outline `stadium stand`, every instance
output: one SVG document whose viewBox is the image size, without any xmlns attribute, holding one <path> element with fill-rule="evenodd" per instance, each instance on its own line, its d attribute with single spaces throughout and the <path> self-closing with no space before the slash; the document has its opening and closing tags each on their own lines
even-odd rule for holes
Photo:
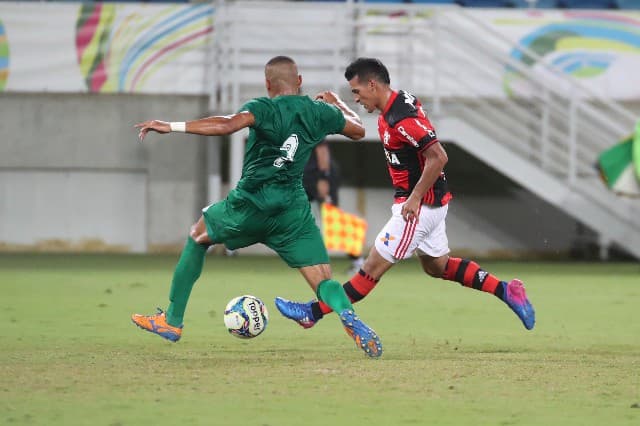
<svg viewBox="0 0 640 426">
<path fill-rule="evenodd" d="M 414 1 L 409 1 L 410 3 L 417 4 L 428 4 L 426 3 L 435 4 L 459 4 L 457 0 L 412 0 Z"/>
<path fill-rule="evenodd" d="M 558 0 L 558 8 L 579 9 L 612 9 L 619 8 L 615 0 Z"/>
<path fill-rule="evenodd" d="M 553 9 L 558 8 L 557 4 L 557 0 L 514 0 L 514 7 L 519 8 L 526 8 L 547 9 Z"/>
<path fill-rule="evenodd" d="M 465 7 L 496 8 L 525 8 L 548 9 L 619 9 L 640 10 L 640 0 L 355 0 L 363 3 L 398 4 L 425 4 L 452 5 L 456 4 Z M 112 0 L 113 2 L 126 3 L 208 3 L 208 1 L 202 0 Z M 293 1 L 309 1 L 338 3 L 348 1 L 346 0 L 290 0 Z M 53 2 L 62 0 L 18 0 L 24 2 L 34 2 L 38 1 Z M 69 2 L 93 2 L 86 0 L 63 0 Z"/>
<path fill-rule="evenodd" d="M 616 0 L 617 5 L 619 9 L 633 9 L 637 10 L 640 9 L 640 0 Z"/>
<path fill-rule="evenodd" d="M 548 9 L 617 9 L 640 10 L 640 0 L 354 0 L 361 3 L 400 4 L 436 4 L 440 5 L 455 4 L 465 7 L 496 8 L 525 8 Z M 202 0 L 111 0 L 112 2 L 129 3 L 207 3 L 210 1 Z M 58 1 L 75 2 L 94 2 L 87 0 L 17 0 L 24 2 L 54 2 Z M 297 2 L 325 2 L 338 3 L 348 1 L 346 0 L 289 0 Z M 5 1 L 16 1 L 14 0 L 0 0 L 0 2 Z"/>
<path fill-rule="evenodd" d="M 640 0 L 360 0 L 360 2 L 367 3 L 410 4 L 457 4 L 461 6 L 468 7 L 501 8 L 510 8 L 565 9 L 625 9 L 636 10 L 640 9 Z M 306 0 L 309 1 L 334 2 L 343 2 L 347 0 Z M 164 1 L 162 0 L 152 0 L 155 1 Z"/>
<path fill-rule="evenodd" d="M 473 7 L 496 8 L 510 8 L 515 6 L 512 0 L 458 0 L 456 3 L 462 6 L 467 7 Z"/>
</svg>

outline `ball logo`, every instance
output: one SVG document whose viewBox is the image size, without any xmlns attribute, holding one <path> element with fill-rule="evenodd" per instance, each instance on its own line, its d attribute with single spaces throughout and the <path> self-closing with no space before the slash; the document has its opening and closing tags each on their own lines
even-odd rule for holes
<svg viewBox="0 0 640 426">
<path fill-rule="evenodd" d="M 262 323 L 260 314 L 259 309 L 255 301 L 251 300 L 248 304 L 249 310 L 249 314 L 251 317 L 253 321 L 253 329 L 257 331 L 261 329 L 262 327 Z"/>
</svg>

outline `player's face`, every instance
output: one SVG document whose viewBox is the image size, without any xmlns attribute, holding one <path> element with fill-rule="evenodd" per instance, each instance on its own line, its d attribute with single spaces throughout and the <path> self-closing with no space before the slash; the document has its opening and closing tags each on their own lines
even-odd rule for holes
<svg viewBox="0 0 640 426">
<path fill-rule="evenodd" d="M 376 96 L 375 85 L 372 80 L 361 82 L 357 76 L 350 80 L 349 83 L 355 102 L 363 106 L 367 112 L 372 113 L 377 107 L 377 100 Z"/>
</svg>

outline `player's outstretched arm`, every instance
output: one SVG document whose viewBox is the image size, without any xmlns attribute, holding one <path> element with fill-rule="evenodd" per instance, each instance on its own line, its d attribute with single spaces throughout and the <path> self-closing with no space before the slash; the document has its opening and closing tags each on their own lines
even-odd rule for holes
<svg viewBox="0 0 640 426">
<path fill-rule="evenodd" d="M 351 139 L 355 140 L 362 139 L 365 135 L 365 129 L 360 118 L 357 113 L 352 110 L 333 92 L 329 91 L 321 92 L 316 95 L 315 99 L 322 100 L 339 108 L 342 112 L 346 120 L 345 126 L 341 134 Z"/>
<path fill-rule="evenodd" d="M 255 122 L 255 117 L 250 111 L 243 111 L 241 112 L 227 116 L 214 116 L 186 122 L 169 122 L 157 120 L 151 120 L 136 124 L 134 127 L 139 129 L 139 138 L 142 142 L 150 130 L 161 134 L 165 134 L 171 132 L 183 132 L 208 136 L 212 136 L 227 135 L 235 132 L 243 128 L 252 126 Z"/>
</svg>

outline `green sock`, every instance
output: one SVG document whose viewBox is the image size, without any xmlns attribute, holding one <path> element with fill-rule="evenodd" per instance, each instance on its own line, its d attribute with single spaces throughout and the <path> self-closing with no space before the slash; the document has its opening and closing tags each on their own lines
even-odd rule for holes
<svg viewBox="0 0 640 426">
<path fill-rule="evenodd" d="M 181 255 L 174 272 L 169 298 L 170 304 L 167 310 L 166 315 L 167 322 L 171 325 L 176 326 L 181 326 L 183 321 L 184 314 L 189 297 L 194 284 L 199 277 L 203 268 L 205 256 L 208 246 L 197 243 L 189 236 Z"/>
<path fill-rule="evenodd" d="M 317 293 L 318 299 L 326 304 L 333 309 L 333 311 L 339 314 L 345 309 L 349 309 L 353 310 L 353 307 L 342 286 L 340 283 L 334 280 L 329 279 L 321 282 L 317 288 Z"/>
</svg>

